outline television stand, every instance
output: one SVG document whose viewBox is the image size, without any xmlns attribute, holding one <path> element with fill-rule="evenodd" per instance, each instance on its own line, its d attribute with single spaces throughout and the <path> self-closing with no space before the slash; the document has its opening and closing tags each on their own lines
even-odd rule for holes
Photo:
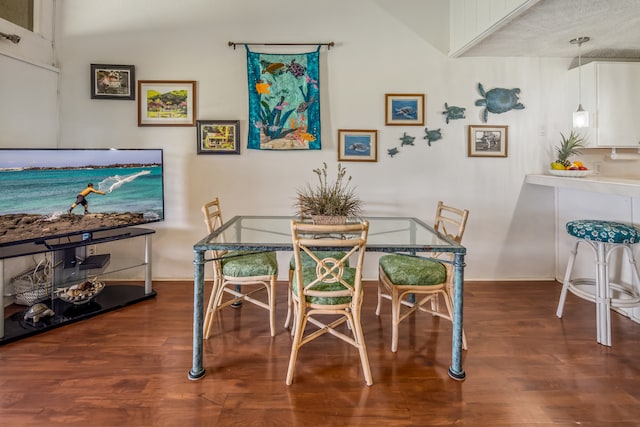
<svg viewBox="0 0 640 427">
<path fill-rule="evenodd" d="M 0 306 L 0 345 L 32 336 L 56 328 L 155 297 L 156 293 L 152 288 L 151 244 L 155 230 L 135 227 L 94 232 L 91 239 L 71 241 L 67 238 L 51 239 L 44 241 L 24 243 L 0 247 L 0 297 L 10 293 L 18 300 L 14 278 L 23 272 L 35 269 L 35 266 L 24 267 L 25 263 L 34 262 L 30 259 L 40 259 L 49 257 L 51 266 L 50 283 L 41 287 L 47 294 L 44 300 L 38 299 L 54 311 L 54 316 L 42 318 L 37 322 L 24 316 L 30 306 L 13 304 L 10 310 L 5 310 L 4 301 Z M 69 302 L 60 298 L 59 294 L 62 289 L 83 283 L 94 278 L 106 285 L 95 297 L 84 303 Z M 111 243 L 127 239 L 137 239 L 127 243 L 139 256 L 118 256 L 118 252 Z M 127 274 L 144 275 L 144 282 L 122 278 Z M 36 292 L 26 291 L 21 294 L 23 300 L 33 294 L 35 299 Z M 88 246 L 95 246 L 96 254 L 88 255 Z"/>
</svg>

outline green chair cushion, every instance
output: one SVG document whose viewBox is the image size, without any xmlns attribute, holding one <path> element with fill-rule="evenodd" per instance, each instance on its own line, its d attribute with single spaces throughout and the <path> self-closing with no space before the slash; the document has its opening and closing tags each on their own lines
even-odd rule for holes
<svg viewBox="0 0 640 427">
<path fill-rule="evenodd" d="M 422 258 L 405 255 L 395 254 L 391 254 L 380 257 L 379 265 L 391 282 L 396 285 L 404 285 L 427 286 L 441 284 L 446 281 L 446 268 L 442 263 L 435 261 Z"/>
<path fill-rule="evenodd" d="M 321 259 L 328 258 L 333 258 L 339 260 L 343 258 L 346 254 L 346 252 L 340 251 L 314 251 L 314 253 L 317 257 Z M 303 268 L 310 267 L 315 267 L 316 263 L 311 257 L 308 253 L 301 251 L 300 257 Z M 292 254 L 290 261 L 290 269 L 293 270 L 295 269 L 295 258 Z M 345 265 L 347 266 L 349 265 L 348 260 L 346 260 Z"/>
<path fill-rule="evenodd" d="M 226 254 L 221 261 L 222 267 L 222 271 L 225 276 L 236 277 L 261 276 L 270 275 L 276 275 L 278 271 L 277 257 L 275 252 L 267 252 L 253 253 L 248 251 L 244 254 L 245 251 L 233 251 Z M 236 256 L 241 253 L 243 256 Z"/>
<path fill-rule="evenodd" d="M 307 295 L 305 300 L 309 303 L 324 305 L 332 305 L 347 304 L 351 302 L 351 296 L 331 297 L 311 296 Z M 344 285 L 338 282 L 328 283 L 324 282 L 320 282 L 315 284 L 312 289 L 318 291 L 337 291 L 347 289 Z M 317 279 L 315 267 L 303 267 L 303 280 L 306 285 Z M 356 269 L 345 266 L 342 277 L 344 281 L 352 285 L 354 285 Z M 298 295 L 298 286 L 297 275 L 294 274 L 292 281 L 292 290 L 295 295 Z"/>
</svg>

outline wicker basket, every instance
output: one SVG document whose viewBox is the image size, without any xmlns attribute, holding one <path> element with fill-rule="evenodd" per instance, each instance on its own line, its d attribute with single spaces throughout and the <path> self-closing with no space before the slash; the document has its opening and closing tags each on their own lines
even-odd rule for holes
<svg viewBox="0 0 640 427">
<path fill-rule="evenodd" d="M 51 266 L 51 261 L 49 257 L 45 257 L 37 263 L 35 267 L 27 270 L 11 279 L 10 283 L 13 287 L 15 294 L 15 304 L 30 306 L 36 303 L 47 299 L 51 297 L 52 293 Z"/>
<path fill-rule="evenodd" d="M 323 225 L 341 225 L 346 223 L 346 216 L 340 216 L 318 215 L 311 215 L 312 221 L 314 224 Z"/>
</svg>

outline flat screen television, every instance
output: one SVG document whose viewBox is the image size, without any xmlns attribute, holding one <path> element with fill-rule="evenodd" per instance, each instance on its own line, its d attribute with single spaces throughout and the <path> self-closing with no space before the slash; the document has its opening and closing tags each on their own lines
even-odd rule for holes
<svg viewBox="0 0 640 427">
<path fill-rule="evenodd" d="M 75 235 L 91 236 L 92 232 L 155 222 L 164 220 L 163 149 L 46 149 L 0 149 L 0 246 L 29 242 L 38 242 L 46 239 Z M 87 204 L 83 204 L 79 193 L 87 193 L 84 199 Z M 89 183 L 98 192 L 88 191 Z"/>
</svg>

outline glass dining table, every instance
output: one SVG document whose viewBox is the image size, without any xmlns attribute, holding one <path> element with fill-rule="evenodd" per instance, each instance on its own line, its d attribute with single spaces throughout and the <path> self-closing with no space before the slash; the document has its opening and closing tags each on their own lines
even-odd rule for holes
<svg viewBox="0 0 640 427">
<path fill-rule="evenodd" d="M 194 302 L 192 367 L 188 374 L 188 379 L 195 380 L 203 378 L 206 372 L 203 366 L 204 275 L 205 264 L 215 259 L 205 257 L 208 250 L 276 251 L 293 251 L 290 226 L 291 221 L 299 218 L 288 216 L 236 216 L 194 245 Z M 374 252 L 392 252 L 414 254 L 432 252 L 453 253 L 453 261 L 438 260 L 453 263 L 454 278 L 453 282 L 454 290 L 451 366 L 448 371 L 450 377 L 457 380 L 464 380 L 466 375 L 462 367 L 463 296 L 465 248 L 453 240 L 441 234 L 425 223 L 413 217 L 365 217 L 369 224 L 369 232 L 366 250 Z"/>
</svg>

